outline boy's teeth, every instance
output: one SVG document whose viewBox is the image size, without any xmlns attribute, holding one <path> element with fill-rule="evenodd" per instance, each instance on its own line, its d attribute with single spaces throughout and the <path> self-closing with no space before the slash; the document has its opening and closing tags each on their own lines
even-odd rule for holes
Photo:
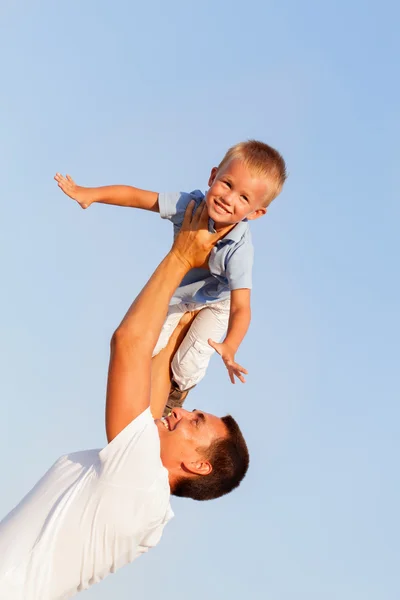
<svg viewBox="0 0 400 600">
<path fill-rule="evenodd" d="M 216 206 L 222 210 L 226 213 L 228 212 L 226 208 L 225 210 L 225 206 L 224 208 L 220 203 L 216 202 Z"/>
</svg>

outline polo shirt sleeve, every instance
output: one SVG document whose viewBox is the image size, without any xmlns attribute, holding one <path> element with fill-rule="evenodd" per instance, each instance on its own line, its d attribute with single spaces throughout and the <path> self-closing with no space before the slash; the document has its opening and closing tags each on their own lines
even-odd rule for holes
<svg viewBox="0 0 400 600">
<path fill-rule="evenodd" d="M 228 254 L 226 261 L 226 274 L 229 284 L 230 291 L 238 289 L 252 289 L 252 271 L 254 255 L 254 250 L 252 244 L 243 244 L 233 249 L 233 251 Z"/>
<path fill-rule="evenodd" d="M 204 199 L 204 195 L 200 190 L 196 190 L 190 193 L 183 192 L 165 193 L 159 193 L 158 201 L 159 205 L 159 210 L 161 218 L 170 220 L 174 225 L 180 228 L 182 224 L 187 206 L 191 200 L 195 200 L 196 206 Z"/>
<path fill-rule="evenodd" d="M 160 457 L 160 444 L 158 430 L 149 408 L 148 408 L 130 423 L 99 453 L 100 463 L 100 475 L 105 483 L 126 487 L 147 488 L 159 474 L 163 468 Z"/>
<path fill-rule="evenodd" d="M 186 208 L 191 199 L 191 195 L 189 193 L 181 192 L 176 192 L 172 193 L 160 193 L 158 198 L 160 214 L 161 218 L 170 220 L 174 225 L 181 226 L 183 221 Z"/>
</svg>

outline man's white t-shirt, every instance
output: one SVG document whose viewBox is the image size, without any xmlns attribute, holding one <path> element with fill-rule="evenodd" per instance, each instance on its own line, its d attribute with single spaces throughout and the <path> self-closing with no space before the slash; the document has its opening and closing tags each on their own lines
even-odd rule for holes
<svg viewBox="0 0 400 600">
<path fill-rule="evenodd" d="M 160 457 L 160 444 L 158 432 L 149 408 L 131 423 L 102 450 L 89 450 L 66 455 L 59 459 L 21 502 L 0 524 L 0 598 L 6 600 L 66 600 L 130 562 L 158 543 L 165 525 L 173 516 L 170 506 L 170 490 L 167 470 L 163 467 Z"/>
</svg>

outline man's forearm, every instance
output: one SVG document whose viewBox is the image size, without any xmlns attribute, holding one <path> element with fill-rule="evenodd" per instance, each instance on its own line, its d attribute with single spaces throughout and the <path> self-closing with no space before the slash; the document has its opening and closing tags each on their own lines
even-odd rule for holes
<svg viewBox="0 0 400 600">
<path fill-rule="evenodd" d="M 109 369 L 107 385 L 106 418 L 107 440 L 111 441 L 128 424 L 149 406 L 151 395 L 151 356 L 164 321 L 169 301 L 175 289 L 186 272 L 188 267 L 171 251 L 161 263 L 128 311 L 122 322 L 112 337 Z"/>
<path fill-rule="evenodd" d="M 212 248 L 225 231 L 213 235 L 208 232 L 208 216 L 204 203 L 193 216 L 193 203 L 189 203 L 180 233 L 175 237 L 173 248 L 155 271 L 149 281 L 135 300 L 112 338 L 107 388 L 106 418 L 107 440 L 111 441 L 135 418 L 149 406 L 151 394 L 151 356 L 166 316 L 168 305 L 174 291 L 186 273 L 192 268 L 202 265 L 207 260 Z"/>
<path fill-rule="evenodd" d="M 156 344 L 168 309 L 169 302 L 174 292 L 189 269 L 187 265 L 183 262 L 171 251 L 160 264 L 153 274 L 148 282 L 132 304 L 116 332 L 127 342 L 140 341 L 141 353 L 152 352 Z"/>
<path fill-rule="evenodd" d="M 231 310 L 229 321 L 227 334 L 224 342 L 236 353 L 248 330 L 251 319 L 251 311 L 250 307 L 242 307 Z"/>
</svg>

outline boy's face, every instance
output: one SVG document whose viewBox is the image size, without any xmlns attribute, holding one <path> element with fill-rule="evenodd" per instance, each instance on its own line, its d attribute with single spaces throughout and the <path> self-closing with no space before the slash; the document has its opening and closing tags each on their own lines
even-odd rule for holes
<svg viewBox="0 0 400 600">
<path fill-rule="evenodd" d="M 209 215 L 216 225 L 221 226 L 236 224 L 245 218 L 252 220 L 259 218 L 267 212 L 263 204 L 268 193 L 270 193 L 272 183 L 265 177 L 253 175 L 240 159 L 233 159 L 218 172 L 217 166 L 212 169 L 209 181 L 209 189 L 206 196 L 206 203 Z"/>
</svg>

